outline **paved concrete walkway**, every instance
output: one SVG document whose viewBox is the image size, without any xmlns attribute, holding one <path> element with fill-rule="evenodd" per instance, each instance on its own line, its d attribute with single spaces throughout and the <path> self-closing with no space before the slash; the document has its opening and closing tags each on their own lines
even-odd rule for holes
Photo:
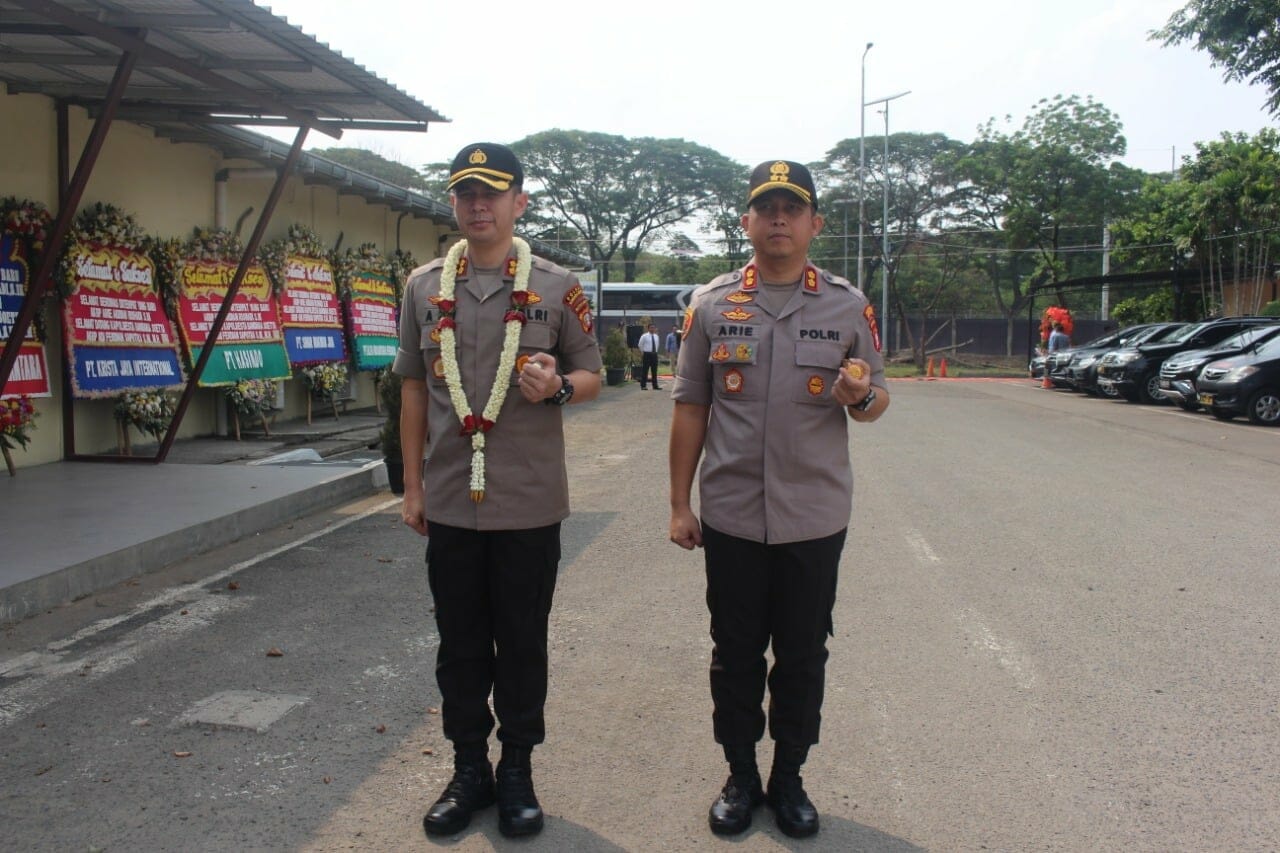
<svg viewBox="0 0 1280 853">
<path fill-rule="evenodd" d="M 371 409 L 342 415 L 279 423 L 267 437 L 261 430 L 243 432 L 244 441 L 213 437 L 176 441 L 165 463 L 61 462 L 19 469 L 14 478 L 0 476 L 0 505 L 4 505 L 0 589 L 0 624 L 9 623 L 322 508 L 386 487 L 386 474 L 379 449 L 371 449 L 385 416 Z M 134 446 L 136 456 L 154 456 L 155 445 Z"/>
</svg>

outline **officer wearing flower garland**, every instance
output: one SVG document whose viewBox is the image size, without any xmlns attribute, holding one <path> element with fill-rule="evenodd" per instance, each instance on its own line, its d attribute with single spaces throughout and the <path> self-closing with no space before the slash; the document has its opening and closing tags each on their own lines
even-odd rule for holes
<svg viewBox="0 0 1280 853">
<path fill-rule="evenodd" d="M 752 172 L 743 226 L 756 252 L 749 265 L 695 290 L 686 317 L 673 394 L 675 403 L 670 440 L 671 504 L 670 540 L 685 548 L 704 547 L 713 652 L 710 670 L 714 734 L 729 763 L 730 775 L 709 813 L 710 828 L 718 834 L 736 834 L 750 827 L 753 808 L 767 801 L 783 833 L 801 838 L 818 832 L 819 816 L 804 790 L 799 771 L 819 733 L 827 637 L 831 630 L 838 566 L 852 509 L 852 477 L 846 428 L 849 419 L 863 424 L 876 420 L 889 405 L 874 311 L 865 296 L 844 279 L 813 266 L 806 252 L 824 224 L 811 174 L 802 164 L 782 160 L 763 163 Z M 761 783 L 754 747 L 765 733 L 766 649 L 772 641 L 774 665 L 767 679 L 770 694 L 768 730 L 776 745 L 767 790 Z M 691 487 L 702 456 L 699 486 L 701 522 L 690 506 Z"/>
<path fill-rule="evenodd" d="M 528 204 L 521 165 L 511 149 L 489 142 L 464 147 L 453 161 L 448 186 L 457 225 L 464 238 L 446 255 L 410 273 L 400 313 L 400 343 L 393 370 L 402 377 L 402 446 L 405 460 L 421 459 L 428 439 L 432 450 L 424 466 L 406 464 L 403 522 L 428 538 L 426 561 L 440 639 L 436 673 L 442 697 L 443 728 L 455 751 L 455 775 L 424 818 L 424 829 L 431 835 L 452 835 L 467 827 L 474 812 L 497 801 L 500 832 L 510 836 L 530 835 L 542 829 L 543 816 L 532 785 L 530 751 L 545 738 L 543 711 L 547 688 L 547 630 L 560 553 L 560 523 L 569 513 L 561 407 L 594 399 L 599 394 L 601 361 L 586 296 L 573 273 L 532 255 L 526 242 L 514 236 L 514 225 Z M 495 723 L 487 701 L 492 690 L 502 754 L 495 773 L 488 757 L 488 737 Z"/>
</svg>

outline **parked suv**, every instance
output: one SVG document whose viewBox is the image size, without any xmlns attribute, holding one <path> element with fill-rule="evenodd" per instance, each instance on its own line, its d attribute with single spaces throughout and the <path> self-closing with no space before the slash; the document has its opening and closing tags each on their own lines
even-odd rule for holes
<svg viewBox="0 0 1280 853">
<path fill-rule="evenodd" d="M 1109 351 L 1157 339 L 1163 334 L 1167 334 L 1185 325 L 1180 323 L 1150 323 L 1133 326 L 1083 345 L 1070 351 L 1071 357 L 1063 372 L 1063 382 L 1076 390 L 1095 395 L 1105 392 L 1097 384 L 1098 361 Z M 1116 396 L 1113 390 L 1110 396 Z"/>
<path fill-rule="evenodd" d="M 1246 414 L 1254 424 L 1280 425 L 1280 335 L 1263 344 L 1254 351 L 1211 362 L 1204 367 L 1196 381 L 1199 402 L 1217 418 L 1227 420 L 1239 414 Z"/>
<path fill-rule="evenodd" d="M 1251 352 L 1280 333 L 1280 318 L 1273 325 L 1262 325 L 1244 330 L 1222 341 L 1212 348 L 1187 351 L 1168 357 L 1160 368 L 1159 394 L 1185 410 L 1193 411 L 1199 408 L 1195 381 L 1202 368 L 1209 362 Z"/>
<path fill-rule="evenodd" d="M 1211 320 L 1189 326 L 1170 337 L 1158 342 L 1145 343 L 1106 353 L 1099 367 L 1098 380 L 1100 386 L 1113 388 L 1128 401 L 1145 403 L 1164 402 L 1164 398 L 1158 394 L 1160 365 L 1170 356 L 1193 349 L 1207 348 L 1246 328 L 1273 323 L 1275 318 L 1263 317 L 1233 317 Z"/>
</svg>

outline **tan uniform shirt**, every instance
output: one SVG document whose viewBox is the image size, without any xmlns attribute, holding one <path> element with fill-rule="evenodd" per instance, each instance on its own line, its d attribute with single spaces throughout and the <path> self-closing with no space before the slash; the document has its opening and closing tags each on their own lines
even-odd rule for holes
<svg viewBox="0 0 1280 853">
<path fill-rule="evenodd" d="M 401 308 L 399 349 L 392 370 L 403 377 L 427 380 L 430 453 L 424 471 L 427 521 L 478 530 L 529 529 L 561 521 L 570 514 L 561 407 L 527 402 L 517 388 L 518 367 L 507 380 L 510 387 L 494 426 L 485 436 L 486 493 L 478 505 L 470 499 L 471 438 L 460 434 L 461 424 L 448 395 L 436 326 L 441 314 L 432 297 L 438 298 L 443 258 L 416 269 L 408 279 Z M 547 352 L 555 356 L 560 374 L 579 369 L 599 371 L 601 360 L 588 303 L 574 274 L 541 258 L 532 259 L 526 322 L 521 332 L 519 354 Z M 496 271 L 485 288 L 484 276 L 474 275 L 469 257 L 460 262 L 455 293 L 459 372 L 472 412 L 479 415 L 488 401 L 503 344 L 505 312 L 510 308 L 515 264 L 505 264 L 500 287 L 495 288 Z"/>
<path fill-rule="evenodd" d="M 711 406 L 699 482 L 700 507 L 703 520 L 718 531 L 756 542 L 785 543 L 825 537 L 847 527 L 852 509 L 852 479 L 844 407 L 832 399 L 831 391 L 844 358 L 857 356 L 872 366 L 871 383 L 886 387 L 873 310 L 865 297 L 846 280 L 809 265 L 797 290 L 776 315 L 762 296 L 754 264 L 717 278 L 692 294 L 672 397 L 678 402 Z"/>
</svg>

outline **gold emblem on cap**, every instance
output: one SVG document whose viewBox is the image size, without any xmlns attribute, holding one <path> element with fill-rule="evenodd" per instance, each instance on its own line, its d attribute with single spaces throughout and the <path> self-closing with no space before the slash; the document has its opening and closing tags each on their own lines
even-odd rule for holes
<svg viewBox="0 0 1280 853">
<path fill-rule="evenodd" d="M 790 169 L 788 164 L 783 161 L 777 161 L 770 167 L 770 181 L 779 182 L 789 182 L 789 175 Z"/>
<path fill-rule="evenodd" d="M 480 149 L 478 148 L 470 154 L 468 160 L 473 165 L 481 165 L 487 163 L 487 155 Z"/>
</svg>

